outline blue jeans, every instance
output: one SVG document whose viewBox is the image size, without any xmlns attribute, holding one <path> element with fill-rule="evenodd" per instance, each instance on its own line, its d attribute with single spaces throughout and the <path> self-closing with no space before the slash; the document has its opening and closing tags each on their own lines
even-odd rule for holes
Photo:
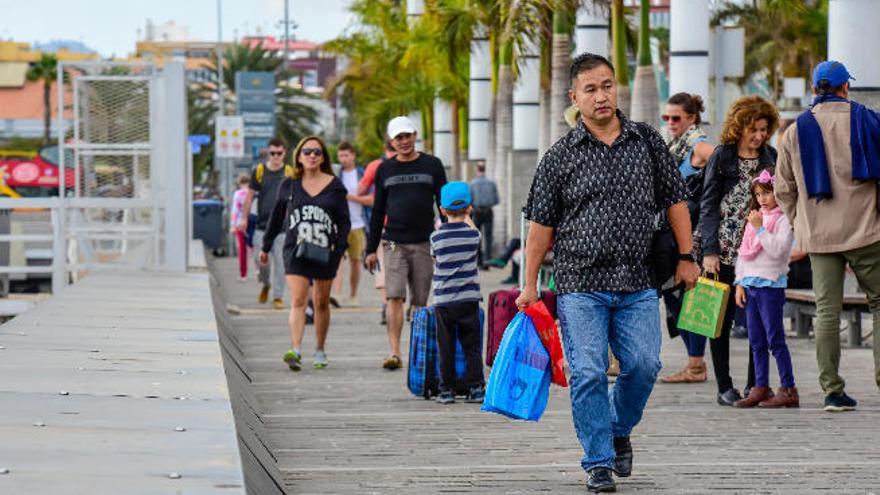
<svg viewBox="0 0 880 495">
<path fill-rule="evenodd" d="M 611 467 L 615 456 L 613 437 L 628 436 L 641 419 L 643 410 L 650 395 L 661 366 L 659 357 L 661 344 L 660 321 L 657 292 L 651 289 L 637 292 L 598 292 L 563 294 L 558 299 L 558 312 L 562 329 L 562 339 L 571 372 L 570 387 L 573 421 L 578 438 L 585 452 L 581 465 L 587 471 L 595 467 Z M 620 373 L 609 396 L 607 374 L 609 345 L 620 363 Z"/>
</svg>

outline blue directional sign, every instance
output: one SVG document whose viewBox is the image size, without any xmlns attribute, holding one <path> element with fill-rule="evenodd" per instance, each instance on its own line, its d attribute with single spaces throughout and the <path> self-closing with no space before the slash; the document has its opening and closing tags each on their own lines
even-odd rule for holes
<svg viewBox="0 0 880 495">
<path fill-rule="evenodd" d="M 238 113 L 244 118 L 245 149 L 250 150 L 256 160 L 260 149 L 265 147 L 270 139 L 275 136 L 275 108 L 276 104 L 275 89 L 275 75 L 271 72 L 238 72 L 235 79 Z"/>
</svg>

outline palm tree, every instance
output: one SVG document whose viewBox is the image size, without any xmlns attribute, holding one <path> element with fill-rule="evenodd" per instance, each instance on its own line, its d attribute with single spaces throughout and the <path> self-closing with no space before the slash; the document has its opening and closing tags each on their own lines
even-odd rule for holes
<svg viewBox="0 0 880 495">
<path fill-rule="evenodd" d="M 745 5 L 729 2 L 712 18 L 712 24 L 717 25 L 732 19 L 746 29 L 745 74 L 747 78 L 756 73 L 765 72 L 773 90 L 774 97 L 778 98 L 781 92 L 781 82 L 784 77 L 791 76 L 803 77 L 809 75 L 812 68 L 827 56 L 828 16 L 828 0 L 819 0 L 815 2 L 804 2 L 800 0 L 756 0 Z"/>
<path fill-rule="evenodd" d="M 629 85 L 629 78 L 626 45 L 626 24 L 624 12 L 623 0 L 613 0 L 611 5 L 612 35 L 612 49 L 613 57 L 612 61 L 615 68 L 615 73 L 618 85 L 618 107 L 624 114 L 629 115 L 630 111 L 631 95 Z"/>
<path fill-rule="evenodd" d="M 26 75 L 27 81 L 42 81 L 43 85 L 43 99 L 44 121 L 43 145 L 48 145 L 50 141 L 51 123 L 51 95 L 52 85 L 57 79 L 57 68 L 58 60 L 54 54 L 44 53 L 37 62 L 33 63 L 29 68 Z"/>
<path fill-rule="evenodd" d="M 554 142 L 563 136 L 569 130 L 562 117 L 565 110 L 568 106 L 568 91 L 570 87 L 569 74 L 569 67 L 571 63 L 571 40 L 577 3 L 563 0 L 557 0 L 554 5 L 553 18 L 552 53 L 552 61 L 551 65 L 552 75 L 550 117 L 550 141 Z"/>
<path fill-rule="evenodd" d="M 641 0 L 640 9 L 640 21 L 638 55 L 638 61 L 632 93 L 631 112 L 632 120 L 647 123 L 655 127 L 659 127 L 659 98 L 650 49 L 650 0 Z"/>
</svg>

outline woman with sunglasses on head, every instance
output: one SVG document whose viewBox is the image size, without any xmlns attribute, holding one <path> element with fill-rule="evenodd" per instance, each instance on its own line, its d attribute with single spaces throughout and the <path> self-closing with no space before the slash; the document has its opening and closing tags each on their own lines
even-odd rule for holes
<svg viewBox="0 0 880 495">
<path fill-rule="evenodd" d="M 278 199 L 272 212 L 260 255 L 262 264 L 268 259 L 268 250 L 277 235 L 286 227 L 287 233 L 284 248 L 285 271 L 292 302 L 289 320 L 291 347 L 284 355 L 283 359 L 292 371 L 300 371 L 302 364 L 301 346 L 306 322 L 306 311 L 310 286 L 313 281 L 314 322 L 316 333 L 316 350 L 313 364 L 316 369 L 325 368 L 328 364 L 324 348 L 329 326 L 330 311 L 329 306 L 330 290 L 347 243 L 350 226 L 350 219 L 345 187 L 332 171 L 326 146 L 319 137 L 309 136 L 300 141 L 294 152 L 294 177 L 285 179 L 279 186 Z"/>
<path fill-rule="evenodd" d="M 705 110 L 703 100 L 699 95 L 681 92 L 669 98 L 662 119 L 666 124 L 663 135 L 685 181 L 688 189 L 688 205 L 691 218 L 691 225 L 696 226 L 699 218 L 699 204 L 701 199 L 704 174 L 704 168 L 715 148 L 708 140 L 707 135 L 701 127 L 701 112 Z M 698 383 L 707 381 L 707 368 L 704 359 L 706 341 L 705 337 L 682 330 L 676 330 L 685 345 L 688 356 L 688 361 L 684 368 L 675 373 L 660 378 L 662 383 Z M 668 327 L 677 329 L 677 319 L 682 303 L 683 289 L 663 290 L 663 297 L 666 309 Z"/>
<path fill-rule="evenodd" d="M 759 96 L 747 96 L 736 100 L 727 112 L 720 138 L 721 143 L 710 158 L 706 166 L 698 227 L 699 239 L 695 240 L 702 248 L 704 273 L 716 275 L 721 282 L 732 285 L 735 279 L 735 266 L 747 221 L 753 180 L 766 170 L 773 174 L 777 153 L 768 143 L 779 124 L 779 115 L 771 103 Z M 717 401 L 721 405 L 732 405 L 742 397 L 733 384 L 729 369 L 729 337 L 734 315 L 734 305 L 731 297 L 727 305 L 720 336 L 710 341 L 714 372 L 718 385 Z M 748 376 L 746 390 L 752 389 L 756 381 L 750 348 Z"/>
</svg>

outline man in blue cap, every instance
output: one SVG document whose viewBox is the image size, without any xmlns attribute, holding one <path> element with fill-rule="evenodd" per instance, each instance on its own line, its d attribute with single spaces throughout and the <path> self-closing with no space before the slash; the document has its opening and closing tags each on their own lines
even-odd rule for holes
<svg viewBox="0 0 880 495">
<path fill-rule="evenodd" d="M 480 403 L 485 398 L 479 314 L 479 305 L 481 298 L 478 270 L 478 254 L 481 236 L 471 220 L 472 200 L 468 184 L 457 181 L 445 184 L 441 190 L 441 210 L 448 221 L 430 236 L 431 253 L 435 260 L 433 279 L 434 302 L 436 314 L 440 377 L 438 403 L 449 404 L 455 401 L 456 372 L 455 368 L 456 334 L 466 359 L 464 381 L 468 391 L 466 402 Z"/>
<path fill-rule="evenodd" d="M 825 60 L 814 69 L 812 83 L 815 98 L 812 104 L 783 135 L 778 159 L 775 192 L 778 203 L 793 225 L 797 249 L 810 253 L 817 312 L 815 335 L 820 384 L 826 395 L 824 410 L 834 412 L 854 410 L 857 402 L 844 392 L 845 381 L 839 376 L 840 348 L 839 330 L 845 268 L 849 264 L 866 294 L 873 317 L 874 335 L 880 335 L 880 203 L 878 195 L 880 180 L 880 115 L 849 98 L 849 81 L 853 78 L 841 62 Z M 880 386 L 880 339 L 874 338 L 875 382 Z"/>
</svg>

